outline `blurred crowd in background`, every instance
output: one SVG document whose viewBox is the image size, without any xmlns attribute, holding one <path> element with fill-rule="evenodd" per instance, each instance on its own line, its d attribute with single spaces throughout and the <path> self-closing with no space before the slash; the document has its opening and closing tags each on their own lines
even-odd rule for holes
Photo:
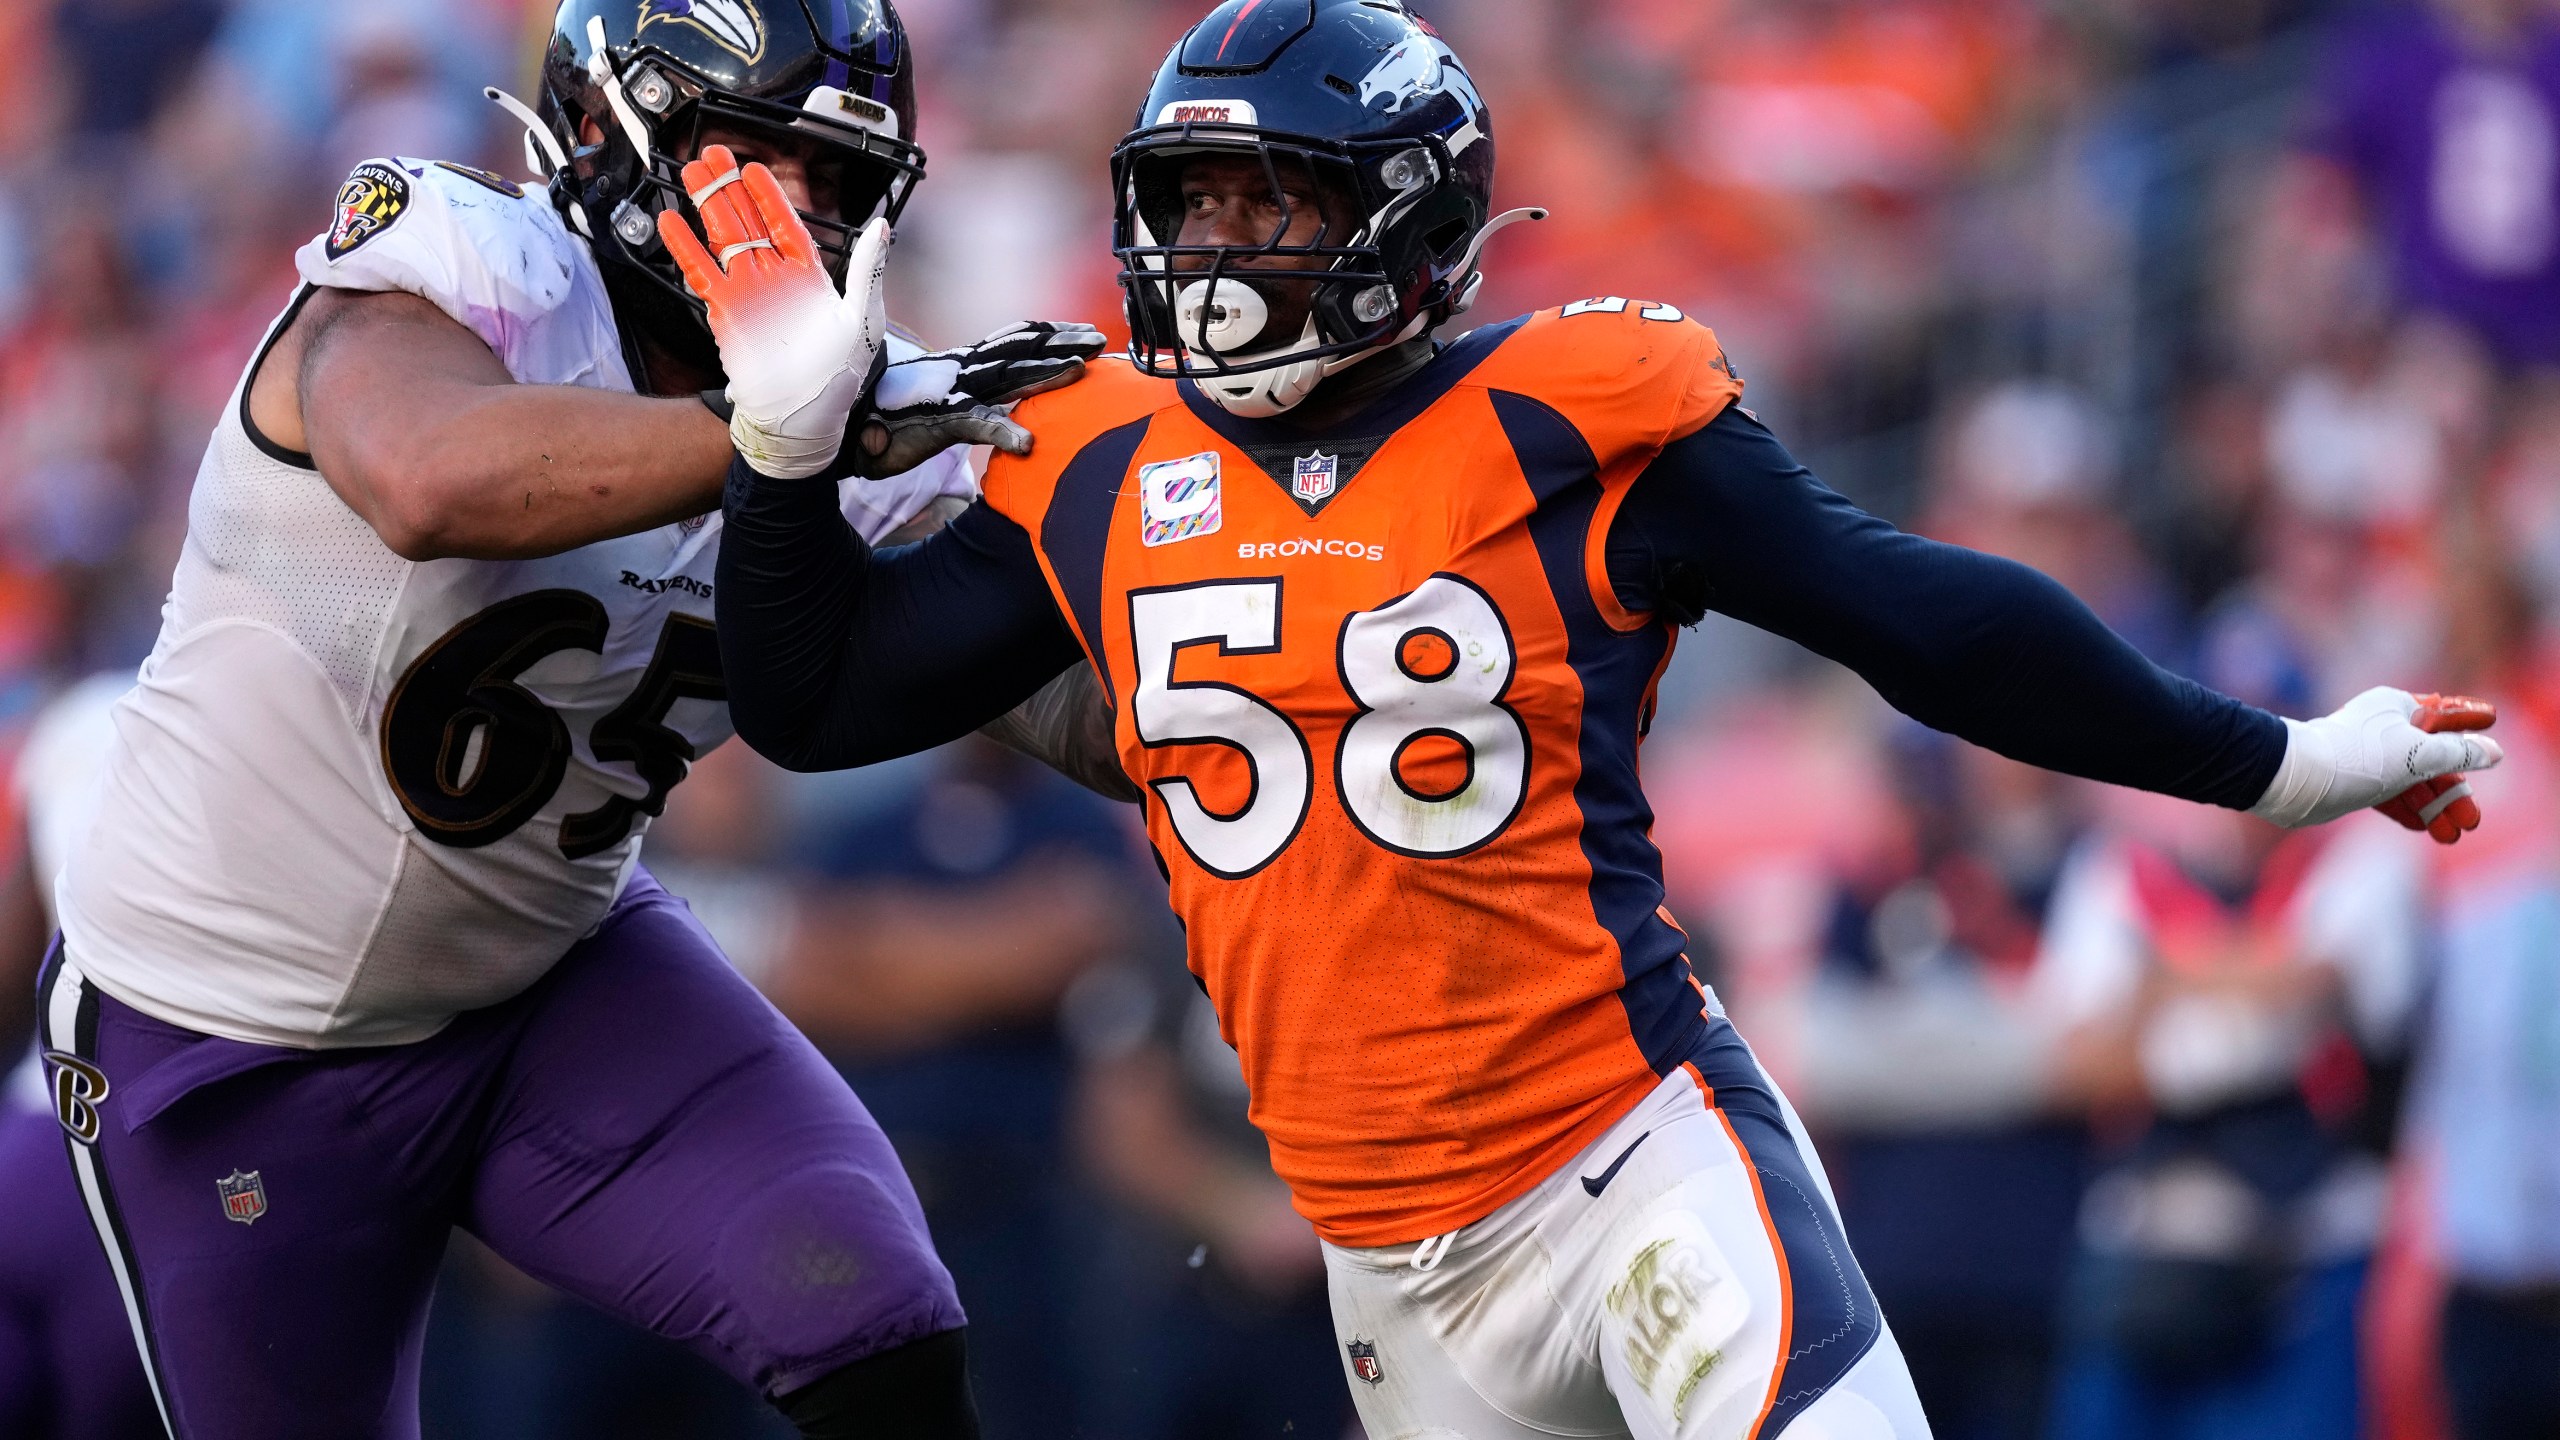
<svg viewBox="0 0 2560 1440">
<path fill-rule="evenodd" d="M 2370 680 L 2495 698 L 2509 764 L 2480 781 L 2488 827 L 2442 854 L 2371 816 L 2311 834 L 2055 779 L 1924 732 L 1801 651 L 1714 619 L 1683 640 L 1646 759 L 1673 899 L 1699 963 L 1816 1129 L 1856 1247 L 1949 1440 L 2560 1435 L 2560 663 L 2560 2 L 2539 0 L 1416 0 L 1468 61 L 1498 120 L 1501 201 L 1555 212 L 1493 245 L 1481 318 L 1612 292 L 1674 303 L 1716 328 L 1762 416 L 1836 488 L 1909 528 L 2023 559 L 2060 578 L 2161 663 L 2291 716 L 2326 712 Z M 785 777 L 734 745 L 699 764 L 649 845 L 653 866 L 847 1073 L 896 1141 L 967 1301 L 988 1435 L 1160 1440 L 1343 1434 L 1350 1421 L 1311 1232 L 1287 1207 L 1130 815 L 977 743 L 848 777 Z M 491 81 L 530 96 L 541 0 L 0 0 L 0 754 L 51 693 L 148 651 L 204 439 L 346 169 L 376 153 L 456 158 L 522 174 L 518 135 L 476 91 Z M 933 342 L 959 343 L 1019 316 L 1117 321 L 1105 160 L 1159 58 L 1201 0 L 908 0 L 930 168 L 892 261 L 894 313 Z M 563 1302 L 458 1241 L 430 1342 L 430 1436 L 756 1436 L 772 1423 L 680 1356 Z"/>
</svg>

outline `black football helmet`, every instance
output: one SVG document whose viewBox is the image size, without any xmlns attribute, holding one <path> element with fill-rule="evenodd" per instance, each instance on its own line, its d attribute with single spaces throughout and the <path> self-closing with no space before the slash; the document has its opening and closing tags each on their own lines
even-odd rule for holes
<svg viewBox="0 0 2560 1440">
<path fill-rule="evenodd" d="M 1130 134 L 1114 150 L 1115 240 L 1135 362 L 1149 375 L 1191 377 L 1212 400 L 1242 415 L 1270 415 L 1296 405 L 1323 377 L 1375 350 L 1427 332 L 1467 307 L 1481 278 L 1474 266 L 1484 240 L 1504 223 L 1544 212 L 1490 213 L 1495 153 L 1489 112 L 1463 64 L 1431 27 L 1397 0 L 1226 0 L 1184 36 L 1161 65 Z M 1257 156 L 1283 206 L 1271 239 L 1256 247 L 1180 245 L 1182 161 L 1206 150 Z M 1345 234 L 1320 227 L 1304 245 L 1283 245 L 1291 223 L 1279 171 L 1284 159 L 1305 165 L 1326 189 L 1357 198 L 1358 223 Z M 1269 309 L 1256 287 L 1282 281 L 1315 283 L 1311 322 L 1299 335 L 1262 334 Z M 1241 259 L 1276 255 L 1313 256 L 1322 268 L 1281 273 L 1238 266 Z"/>
<path fill-rule="evenodd" d="M 570 224 L 590 241 L 623 326 L 642 330 L 688 363 L 717 375 L 720 369 L 704 306 L 691 294 L 655 231 L 656 213 L 672 208 L 695 219 L 679 173 L 707 127 L 786 137 L 809 153 L 813 196 L 834 201 L 826 213 L 802 213 L 818 246 L 840 268 L 858 231 L 877 215 L 895 222 L 925 167 L 925 154 L 915 141 L 914 67 L 904 28 L 890 0 L 563 0 L 543 56 L 539 113 L 494 90 L 488 93 L 527 124 L 527 162 L 551 178 L 553 198 Z M 582 144 L 583 121 L 592 121 L 603 138 Z"/>
</svg>

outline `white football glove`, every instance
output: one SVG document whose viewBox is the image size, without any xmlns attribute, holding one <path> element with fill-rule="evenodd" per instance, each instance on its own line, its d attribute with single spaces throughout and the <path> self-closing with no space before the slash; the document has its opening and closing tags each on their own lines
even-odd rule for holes
<svg viewBox="0 0 2560 1440">
<path fill-rule="evenodd" d="M 673 210 L 658 214 L 659 232 L 692 290 L 705 301 L 728 381 L 732 439 L 739 453 L 757 473 L 787 480 L 823 475 L 837 458 L 854 407 L 867 386 L 888 332 L 882 287 L 889 237 L 887 221 L 877 218 L 859 234 L 840 291 L 801 220 L 770 171 L 761 164 L 738 165 L 729 148 L 714 144 L 683 167 L 682 177 L 717 258 Z"/>
<path fill-rule="evenodd" d="M 1106 347 L 1105 336 L 1089 325 L 1055 322 L 1017 322 L 968 347 L 922 354 L 888 364 L 873 394 L 872 412 L 857 423 L 861 433 L 838 468 L 843 474 L 877 479 L 903 473 L 951 446 L 986 444 L 1016 456 L 1030 453 L 1031 435 L 1008 418 L 1013 403 L 1081 378 L 1086 360 Z"/>
<path fill-rule="evenodd" d="M 2333 714 L 2307 722 L 2285 719 L 2289 742 L 2277 774 L 2251 812 L 2286 828 L 2324 823 L 2366 808 L 2378 808 L 2408 829 L 2423 830 L 2448 845 L 2480 823 L 2480 811 L 2460 773 L 2494 768 L 2504 757 L 2496 741 L 2477 733 L 2495 722 L 2494 706 L 2461 696 L 2416 695 L 2386 686 L 2365 691 Z"/>
</svg>

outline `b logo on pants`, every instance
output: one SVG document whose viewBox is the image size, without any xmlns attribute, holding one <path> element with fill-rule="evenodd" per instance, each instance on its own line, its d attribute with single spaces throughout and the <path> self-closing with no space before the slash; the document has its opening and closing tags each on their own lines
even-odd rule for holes
<svg viewBox="0 0 2560 1440">
<path fill-rule="evenodd" d="M 107 1076 L 93 1064 L 66 1052 L 48 1050 L 43 1053 L 43 1061 L 52 1068 L 52 1093 L 58 1121 L 75 1142 L 94 1146 L 99 1135 L 100 1121 L 97 1105 L 107 1098 L 111 1089 Z"/>
</svg>

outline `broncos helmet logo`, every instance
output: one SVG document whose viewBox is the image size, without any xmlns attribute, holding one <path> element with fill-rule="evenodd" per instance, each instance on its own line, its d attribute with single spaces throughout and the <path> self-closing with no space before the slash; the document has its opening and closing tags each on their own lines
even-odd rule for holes
<svg viewBox="0 0 2560 1440">
<path fill-rule="evenodd" d="M 751 64 L 760 60 L 765 44 L 765 23 L 752 0 L 645 0 L 637 29 L 642 32 L 658 22 L 682 23 L 700 30 L 724 48 Z"/>
<path fill-rule="evenodd" d="M 1360 82 L 1359 99 L 1363 107 L 1374 106 L 1383 98 L 1385 114 L 1398 114 L 1415 101 L 1446 91 L 1457 95 L 1470 116 L 1480 113 L 1484 107 L 1462 65 L 1443 42 L 1417 36 L 1398 45 L 1375 64 Z"/>
<path fill-rule="evenodd" d="M 1387 113 L 1399 112 L 1407 102 L 1420 95 L 1436 92 L 1441 86 L 1442 66 L 1436 47 L 1423 38 L 1407 39 L 1385 56 L 1361 79 L 1359 100 L 1365 108 L 1385 97 Z"/>
</svg>

